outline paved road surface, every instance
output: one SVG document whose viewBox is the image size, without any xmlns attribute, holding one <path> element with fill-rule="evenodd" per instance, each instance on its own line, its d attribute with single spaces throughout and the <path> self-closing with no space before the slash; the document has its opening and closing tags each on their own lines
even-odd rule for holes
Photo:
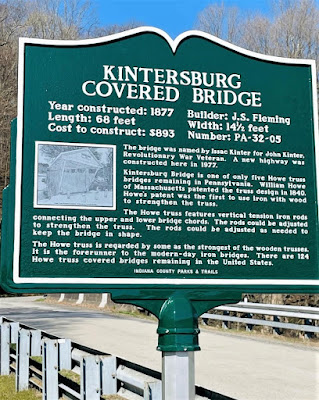
<svg viewBox="0 0 319 400">
<path fill-rule="evenodd" d="M 230 397 L 236 400 L 319 400 L 319 350 L 303 345 L 282 344 L 274 341 L 257 338 L 253 339 L 228 333 L 217 333 L 202 329 L 200 336 L 200 343 L 202 351 L 196 353 L 196 384 Z M 50 305 L 40 302 L 35 302 L 33 298 L 0 298 L 0 314 L 62 337 L 67 337 L 77 342 L 121 357 L 153 369 L 161 370 L 161 353 L 156 351 L 157 339 L 156 329 L 158 324 L 149 321 L 134 319 L 130 317 L 110 315 L 104 313 L 57 305 Z"/>
</svg>

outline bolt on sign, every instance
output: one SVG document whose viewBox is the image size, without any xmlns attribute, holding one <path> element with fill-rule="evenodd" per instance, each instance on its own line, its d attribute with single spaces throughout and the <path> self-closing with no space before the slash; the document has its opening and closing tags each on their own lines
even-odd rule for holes
<svg viewBox="0 0 319 400">
<path fill-rule="evenodd" d="M 316 99 L 316 74 L 314 61 L 279 58 L 257 54 L 240 48 L 201 32 L 188 32 L 173 40 L 165 33 L 155 28 L 140 28 L 100 39 L 77 41 L 55 41 L 32 39 L 20 39 L 18 118 L 13 125 L 11 181 L 4 194 L 4 215 L 2 235 L 2 285 L 10 291 L 72 290 L 95 291 L 108 289 L 143 288 L 235 288 L 240 291 L 316 291 L 318 287 L 318 201 L 316 167 L 318 151 L 318 123 Z"/>
</svg>

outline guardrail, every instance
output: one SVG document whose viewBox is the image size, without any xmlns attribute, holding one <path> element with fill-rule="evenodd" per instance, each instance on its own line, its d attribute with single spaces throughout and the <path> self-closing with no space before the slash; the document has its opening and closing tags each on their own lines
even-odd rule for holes
<svg viewBox="0 0 319 400">
<path fill-rule="evenodd" d="M 209 319 L 222 321 L 222 327 L 230 330 L 232 322 L 245 324 L 247 331 L 251 331 L 256 326 L 267 326 L 272 328 L 274 334 L 281 335 L 284 330 L 300 331 L 304 333 L 304 337 L 308 339 L 313 338 L 319 333 L 318 321 L 319 317 L 319 308 L 315 307 L 280 305 L 271 304 L 253 303 L 244 301 L 234 305 L 216 307 L 211 313 L 206 313 L 202 315 L 202 320 L 205 325 Z M 110 304 L 117 306 L 112 302 L 108 293 L 104 293 L 99 295 L 85 294 L 63 294 L 58 295 L 49 295 L 57 298 L 58 302 L 67 301 L 72 301 L 77 305 L 85 303 L 96 303 L 100 309 Z M 136 307 L 141 311 L 145 311 L 142 307 Z M 218 314 L 219 310 L 223 312 L 223 315 Z M 270 317 L 266 321 L 265 316 Z M 254 315 L 259 317 L 253 319 Z M 299 323 L 301 319 L 304 323 Z M 295 322 L 290 322 L 290 319 Z"/>
<path fill-rule="evenodd" d="M 71 341 L 70 339 L 62 339 L 48 333 L 8 319 L 0 316 L 0 374 L 5 376 L 15 372 L 16 380 L 16 390 L 21 391 L 31 386 L 42 392 L 42 400 L 57 400 L 61 397 L 72 400 L 102 400 L 102 396 L 117 394 L 125 399 L 136 400 L 162 400 L 162 392 L 161 373 L 108 354 L 106 354 Z M 221 394 L 196 386 L 196 400 L 235 400 Z"/>
<path fill-rule="evenodd" d="M 255 325 L 272 327 L 274 334 L 281 334 L 283 329 L 299 331 L 304 333 L 305 338 L 313 338 L 315 334 L 319 334 L 319 328 L 318 324 L 319 318 L 319 308 L 315 307 L 297 306 L 282 305 L 255 303 L 242 302 L 237 303 L 239 304 L 215 307 L 212 313 L 204 313 L 201 317 L 204 324 L 208 322 L 209 319 L 222 321 L 222 327 L 229 330 L 229 322 L 233 322 L 245 324 L 247 331 L 251 331 Z M 273 320 L 268 320 L 252 317 L 257 315 L 262 317 L 269 316 Z M 288 321 L 281 321 L 282 318 L 290 320 Z M 218 314 L 215 312 L 223 312 L 223 314 Z M 299 323 L 301 319 L 304 323 Z M 231 313 L 237 315 L 230 315 Z"/>
</svg>

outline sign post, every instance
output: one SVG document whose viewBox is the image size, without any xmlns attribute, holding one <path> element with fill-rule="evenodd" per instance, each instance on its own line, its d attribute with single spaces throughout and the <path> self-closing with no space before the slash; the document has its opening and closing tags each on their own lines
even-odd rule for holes
<svg viewBox="0 0 319 400">
<path fill-rule="evenodd" d="M 163 365 L 166 372 L 178 366 L 190 377 L 189 398 L 193 392 L 193 351 L 199 350 L 197 318 L 214 306 L 239 301 L 242 293 L 292 292 L 318 293 L 318 190 L 316 170 L 318 139 L 318 127 L 315 65 L 313 61 L 284 59 L 256 54 L 197 31 L 188 32 L 173 40 L 164 32 L 154 28 L 138 28 L 130 31 L 99 39 L 79 41 L 52 41 L 33 39 L 20 39 L 18 118 L 12 125 L 11 166 L 10 185 L 4 192 L 1 259 L 1 284 L 5 290 L 15 292 L 110 292 L 114 301 L 143 306 L 159 318 L 159 349 L 164 353 Z M 164 392 L 173 390 L 173 384 L 166 376 Z"/>
<path fill-rule="evenodd" d="M 195 380 L 194 357 L 194 351 L 189 351 L 187 352 L 178 352 L 172 353 L 168 352 L 164 352 L 162 358 L 163 390 L 162 388 L 163 399 L 195 399 Z"/>
</svg>

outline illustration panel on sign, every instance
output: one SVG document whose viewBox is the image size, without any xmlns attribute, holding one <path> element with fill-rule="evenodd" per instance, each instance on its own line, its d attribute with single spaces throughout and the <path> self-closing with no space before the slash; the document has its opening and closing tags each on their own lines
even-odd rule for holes
<svg viewBox="0 0 319 400">
<path fill-rule="evenodd" d="M 104 209 L 115 210 L 115 145 L 100 145 L 73 143 L 41 142 L 36 142 L 35 173 L 34 207 L 39 208 L 59 208 L 82 209 Z"/>
</svg>

